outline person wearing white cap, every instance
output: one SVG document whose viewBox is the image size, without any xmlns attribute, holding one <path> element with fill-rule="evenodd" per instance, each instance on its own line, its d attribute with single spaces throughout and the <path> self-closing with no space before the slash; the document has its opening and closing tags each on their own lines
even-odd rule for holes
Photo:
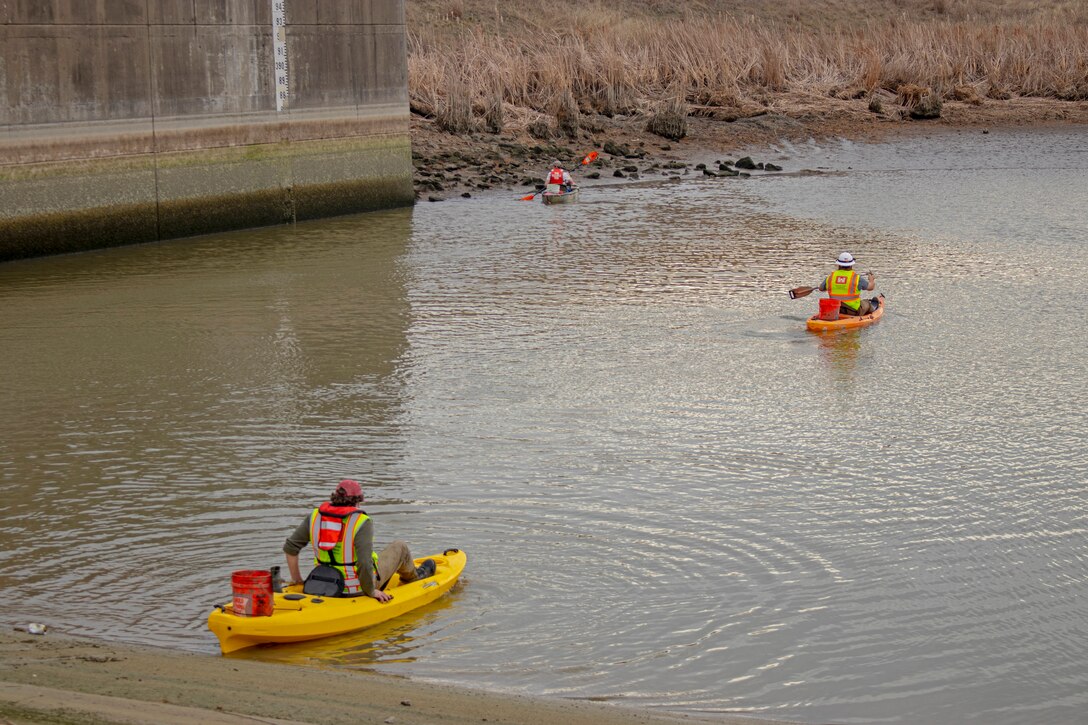
<svg viewBox="0 0 1088 725">
<path fill-rule="evenodd" d="M 853 270 L 856 261 L 852 253 L 843 251 L 837 258 L 838 269 L 834 271 L 821 282 L 818 289 L 827 292 L 829 297 L 840 301 L 840 315 L 857 316 L 871 314 L 880 304 L 879 296 L 868 299 L 862 299 L 861 290 L 872 291 L 875 287 L 875 274 L 870 272 L 864 277 Z"/>
</svg>

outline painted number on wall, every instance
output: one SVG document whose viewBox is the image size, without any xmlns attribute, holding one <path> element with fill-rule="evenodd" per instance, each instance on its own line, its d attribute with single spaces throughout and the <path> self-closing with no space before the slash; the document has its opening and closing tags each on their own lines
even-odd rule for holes
<svg viewBox="0 0 1088 725">
<path fill-rule="evenodd" d="M 286 0 L 272 0 L 272 21 L 275 77 L 276 89 L 276 106 L 278 113 L 288 106 L 289 96 L 289 76 L 286 31 Z"/>
</svg>

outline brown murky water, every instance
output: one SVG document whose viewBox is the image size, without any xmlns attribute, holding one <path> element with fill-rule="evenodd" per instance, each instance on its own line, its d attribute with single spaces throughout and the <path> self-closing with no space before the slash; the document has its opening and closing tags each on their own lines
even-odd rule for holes
<svg viewBox="0 0 1088 725">
<path fill-rule="evenodd" d="M 214 653 L 204 619 L 212 604 L 227 598 L 231 570 L 280 564 L 283 538 L 341 476 L 363 479 L 380 541 L 406 537 L 418 555 L 457 545 L 471 556 L 463 587 L 425 611 L 362 634 L 244 654 L 259 659 L 371 668 L 501 690 L 610 700 L 679 712 L 739 712 L 816 722 L 1065 723 L 1078 721 L 1088 704 L 1083 602 L 1088 593 L 1085 313 L 1088 132 L 955 134 L 879 146 L 783 147 L 775 157 L 788 170 L 825 168 L 828 174 L 588 187 L 580 205 L 550 208 L 504 195 L 310 224 L 0 265 L 0 587 L 8 623 L 35 621 L 90 635 Z M 817 281 L 844 248 L 876 272 L 889 306 L 883 322 L 859 332 L 820 337 L 803 329 L 815 298 L 790 302 L 784 290 Z"/>
</svg>

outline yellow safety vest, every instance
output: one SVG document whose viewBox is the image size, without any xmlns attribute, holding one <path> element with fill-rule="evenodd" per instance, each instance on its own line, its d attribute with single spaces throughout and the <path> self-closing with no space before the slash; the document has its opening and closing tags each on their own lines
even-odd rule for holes
<svg viewBox="0 0 1088 725">
<path fill-rule="evenodd" d="M 837 300 L 854 310 L 859 310 L 861 297 L 859 286 L 860 275 L 852 270 L 839 269 L 831 273 L 827 278 L 825 284 L 829 297 Z"/>
<path fill-rule="evenodd" d="M 328 511 L 322 512 L 319 506 L 311 513 L 310 530 L 310 537 L 316 565 L 326 565 L 337 569 L 344 577 L 344 595 L 358 594 L 362 592 L 357 563 L 355 559 L 355 536 L 369 517 L 361 510 L 355 510 L 342 517 Z M 320 544 L 330 542 L 329 530 L 336 530 L 336 544 L 330 549 L 323 548 Z M 378 554 L 372 551 L 371 555 L 375 572 L 377 571 Z M 323 528 L 327 532 L 322 535 Z"/>
</svg>

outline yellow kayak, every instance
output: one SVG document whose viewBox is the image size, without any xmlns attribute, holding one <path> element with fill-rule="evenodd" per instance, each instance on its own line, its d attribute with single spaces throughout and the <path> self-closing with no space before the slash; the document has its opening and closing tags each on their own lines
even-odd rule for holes
<svg viewBox="0 0 1088 725">
<path fill-rule="evenodd" d="M 208 627 L 218 637 L 223 654 L 260 644 L 298 642 L 326 637 L 363 629 L 399 616 L 433 601 L 449 590 L 465 568 L 467 561 L 465 553 L 456 549 L 448 549 L 443 554 L 415 559 L 417 567 L 427 558 L 435 560 L 436 572 L 433 576 L 402 585 L 395 573 L 385 590 L 393 599 L 383 604 L 370 597 L 332 598 L 302 594 L 302 585 L 289 586 L 274 594 L 274 610 L 271 616 L 241 616 L 234 614 L 232 604 L 217 605 L 208 618 Z"/>
<path fill-rule="evenodd" d="M 881 304 L 871 313 L 863 316 L 852 316 L 840 315 L 838 319 L 833 321 L 821 320 L 818 314 L 811 317 L 807 320 L 807 329 L 822 332 L 845 329 L 858 328 L 872 323 L 880 319 L 884 312 L 886 305 L 883 295 L 879 295 Z"/>
</svg>

